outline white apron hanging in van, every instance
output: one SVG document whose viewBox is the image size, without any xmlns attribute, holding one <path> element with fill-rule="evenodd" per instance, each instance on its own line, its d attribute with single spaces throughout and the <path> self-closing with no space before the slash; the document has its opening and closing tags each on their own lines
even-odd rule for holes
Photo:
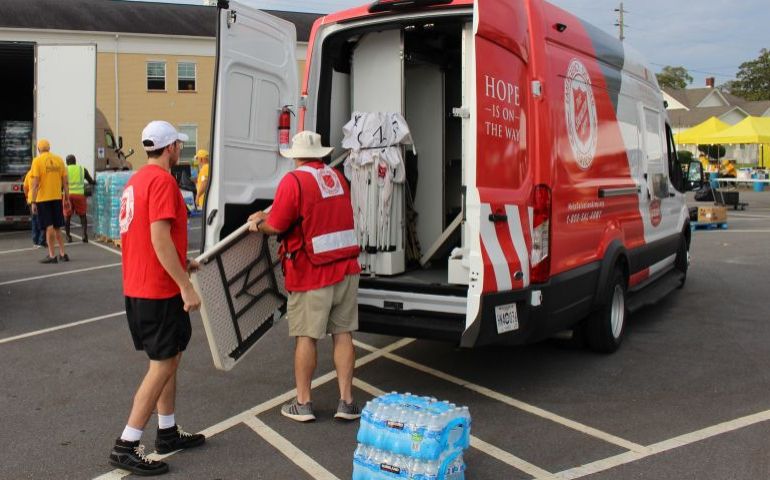
<svg viewBox="0 0 770 480">
<path fill-rule="evenodd" d="M 399 265 L 389 265 L 384 268 L 377 268 L 377 256 L 382 252 L 403 252 L 404 189 L 405 169 L 401 145 L 411 145 L 412 141 L 408 125 L 401 114 L 381 112 L 354 112 L 350 120 L 343 128 L 344 138 L 341 146 L 351 151 L 344 165 L 345 176 L 351 181 L 351 193 L 358 241 L 364 255 L 362 263 L 365 271 L 372 273 L 398 273 L 404 270 L 403 260 L 398 261 Z"/>
</svg>

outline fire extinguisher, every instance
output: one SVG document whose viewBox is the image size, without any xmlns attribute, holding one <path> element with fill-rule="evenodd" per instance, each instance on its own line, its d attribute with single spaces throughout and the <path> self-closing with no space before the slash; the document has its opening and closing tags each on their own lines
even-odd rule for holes
<svg viewBox="0 0 770 480">
<path fill-rule="evenodd" d="M 278 123 L 278 142 L 280 150 L 288 149 L 290 146 L 290 138 L 291 116 L 294 112 L 289 108 L 292 105 L 286 105 L 282 107 Z"/>
</svg>

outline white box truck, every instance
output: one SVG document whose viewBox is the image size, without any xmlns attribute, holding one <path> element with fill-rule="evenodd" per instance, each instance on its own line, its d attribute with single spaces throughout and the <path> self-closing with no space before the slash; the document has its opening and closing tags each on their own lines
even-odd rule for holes
<svg viewBox="0 0 770 480">
<path fill-rule="evenodd" d="M 68 45 L 47 45 L 25 42 L 0 42 L 0 60 L 4 73 L 0 78 L 0 175 L 0 224 L 29 222 L 29 213 L 23 193 L 23 181 L 35 154 L 36 139 L 45 138 L 50 141 L 53 152 L 64 158 L 67 154 L 74 154 L 80 164 L 93 173 L 95 169 L 96 135 L 96 44 Z"/>
</svg>

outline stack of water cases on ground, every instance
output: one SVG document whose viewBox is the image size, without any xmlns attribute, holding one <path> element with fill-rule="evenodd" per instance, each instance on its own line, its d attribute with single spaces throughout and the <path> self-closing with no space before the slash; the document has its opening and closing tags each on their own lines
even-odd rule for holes
<svg viewBox="0 0 770 480">
<path fill-rule="evenodd" d="M 121 199 L 124 188 L 129 179 L 133 174 L 133 172 L 102 172 L 97 175 L 96 182 L 96 206 L 95 210 L 96 216 L 96 235 L 105 239 L 116 241 L 120 239 L 120 227 L 119 223 L 120 217 Z"/>
<path fill-rule="evenodd" d="M 0 123 L 0 173 L 7 174 L 25 174 L 28 170 L 30 166 L 33 151 L 32 146 L 32 135 L 33 127 L 32 122 L 24 121 L 5 121 Z"/>
<path fill-rule="evenodd" d="M 353 461 L 353 480 L 379 480 L 402 479 L 429 480 L 463 480 L 465 471 L 463 452 L 469 445 L 471 420 L 468 408 L 432 398 L 392 392 L 369 401 L 362 412 L 361 422 L 357 438 L 358 442 Z"/>
</svg>

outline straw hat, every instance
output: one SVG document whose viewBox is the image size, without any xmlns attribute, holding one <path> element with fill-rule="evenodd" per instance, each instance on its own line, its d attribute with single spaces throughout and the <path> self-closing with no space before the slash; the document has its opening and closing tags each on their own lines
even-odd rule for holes
<svg viewBox="0 0 770 480">
<path fill-rule="evenodd" d="M 296 134 L 292 140 L 292 148 L 279 151 L 282 156 L 295 159 L 300 158 L 322 158 L 330 154 L 335 149 L 332 147 L 323 147 L 320 135 L 314 132 L 308 131 L 303 131 Z"/>
</svg>

